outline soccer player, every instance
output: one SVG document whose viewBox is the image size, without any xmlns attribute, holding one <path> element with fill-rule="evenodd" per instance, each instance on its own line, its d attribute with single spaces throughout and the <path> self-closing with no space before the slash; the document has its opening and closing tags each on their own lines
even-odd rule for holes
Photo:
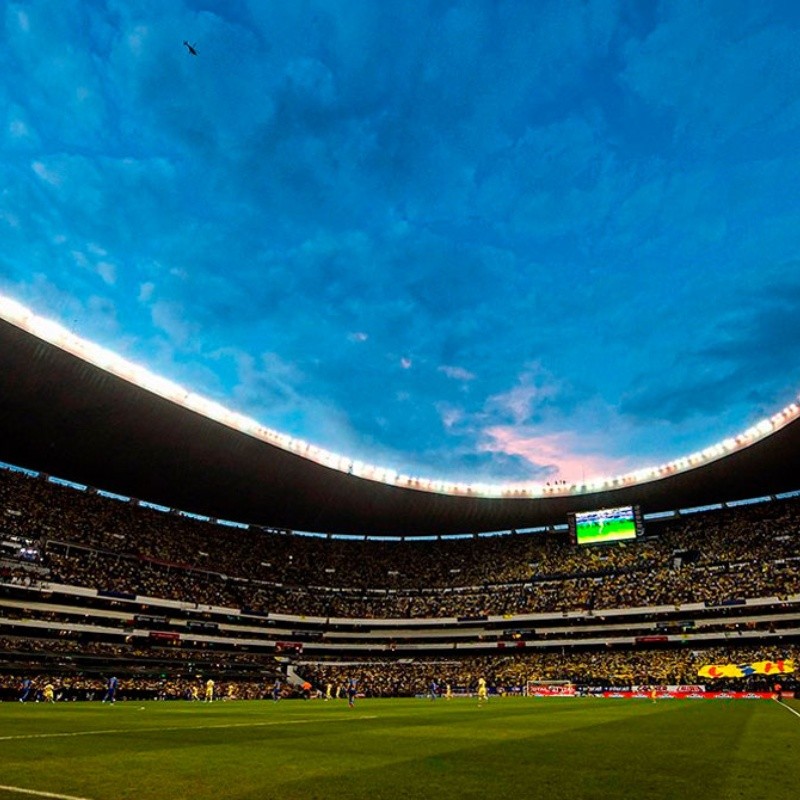
<svg viewBox="0 0 800 800">
<path fill-rule="evenodd" d="M 236 688 L 234 684 L 230 683 L 227 688 L 227 700 L 236 700 Z"/>
<path fill-rule="evenodd" d="M 429 687 L 429 696 L 432 701 L 436 701 L 438 694 L 438 686 L 435 679 L 431 679 Z"/>
<path fill-rule="evenodd" d="M 332 685 L 329 681 L 326 685 L 324 701 L 325 700 L 326 702 L 331 700 L 332 698 Z"/>
<path fill-rule="evenodd" d="M 445 686 L 445 699 L 448 700 L 452 700 L 453 696 L 452 691 L 452 687 L 451 685 L 448 681 Z"/>
<path fill-rule="evenodd" d="M 119 683 L 118 679 L 114 676 L 113 676 L 108 679 L 106 692 L 102 701 L 104 703 L 114 704 L 116 700 L 116 694 Z"/>
<path fill-rule="evenodd" d="M 486 682 L 485 678 L 482 677 L 478 679 L 478 688 L 477 693 L 478 701 L 479 705 L 482 705 L 488 701 L 488 695 Z"/>
<path fill-rule="evenodd" d="M 276 679 L 273 685 L 272 690 L 272 700 L 277 703 L 281 698 L 281 683 L 279 679 Z"/>
<path fill-rule="evenodd" d="M 32 680 L 28 678 L 24 678 L 21 683 L 20 690 L 19 702 L 27 702 L 33 690 L 33 684 Z"/>
<path fill-rule="evenodd" d="M 215 682 L 210 678 L 206 681 L 205 694 L 205 702 L 213 702 L 214 696 L 214 690 Z"/>
<path fill-rule="evenodd" d="M 356 688 L 356 679 L 350 679 L 348 683 L 347 690 L 348 704 L 350 708 L 354 707 L 355 703 L 357 689 Z"/>
<path fill-rule="evenodd" d="M 43 694 L 44 702 L 49 703 L 54 703 L 54 687 L 52 683 L 48 682 L 44 687 Z"/>
</svg>

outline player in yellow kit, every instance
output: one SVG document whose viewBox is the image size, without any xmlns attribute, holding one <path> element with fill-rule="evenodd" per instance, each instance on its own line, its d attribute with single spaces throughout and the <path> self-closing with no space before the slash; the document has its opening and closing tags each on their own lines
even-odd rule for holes
<svg viewBox="0 0 800 800">
<path fill-rule="evenodd" d="M 478 679 L 478 687 L 477 694 L 479 705 L 481 705 L 488 701 L 488 695 L 486 683 L 486 679 L 482 677 Z"/>
<path fill-rule="evenodd" d="M 215 682 L 210 678 L 206 681 L 205 696 L 205 702 L 213 702 L 214 696 L 214 690 Z"/>
<path fill-rule="evenodd" d="M 43 693 L 44 702 L 49 703 L 54 703 L 54 688 L 52 683 L 47 683 L 44 688 Z"/>
</svg>

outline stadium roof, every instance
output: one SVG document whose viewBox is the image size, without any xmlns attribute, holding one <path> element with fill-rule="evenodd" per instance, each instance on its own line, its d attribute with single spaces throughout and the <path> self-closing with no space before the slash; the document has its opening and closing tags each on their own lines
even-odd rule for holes
<svg viewBox="0 0 800 800">
<path fill-rule="evenodd" d="M 800 489 L 800 425 L 795 404 L 724 447 L 672 463 L 650 474 L 576 487 L 544 487 L 542 496 L 517 496 L 511 491 L 492 497 L 455 485 L 430 490 L 432 484 L 394 475 L 391 481 L 369 479 L 313 460 L 281 445 L 231 426 L 127 380 L 7 320 L 0 318 L 0 457 L 2 461 L 124 495 L 215 518 L 302 531 L 378 536 L 436 535 L 526 528 L 566 522 L 567 512 L 637 503 L 649 513 Z"/>
</svg>

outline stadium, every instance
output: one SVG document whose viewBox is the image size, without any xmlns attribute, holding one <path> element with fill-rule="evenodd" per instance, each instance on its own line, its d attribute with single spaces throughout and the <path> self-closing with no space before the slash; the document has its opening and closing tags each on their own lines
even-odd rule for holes
<svg viewBox="0 0 800 800">
<path fill-rule="evenodd" d="M 403 67 L 396 101 L 383 70 L 406 21 L 405 14 L 350 19 L 315 2 L 311 21 L 276 9 L 274 40 L 257 4 L 181 4 L 180 24 L 194 24 L 205 37 L 175 38 L 153 10 L 108 10 L 73 24 L 93 56 L 65 69 L 76 50 L 59 39 L 49 79 L 24 70 L 35 101 L 9 100 L 10 189 L 0 200 L 8 253 L 0 256 L 0 798 L 26 796 L 73 800 L 249 798 L 684 798 L 702 791 L 718 798 L 787 798 L 796 795 L 800 773 L 800 401 L 784 392 L 794 378 L 793 207 L 765 208 L 760 232 L 699 202 L 664 226 L 675 234 L 665 245 L 647 193 L 637 214 L 628 206 L 663 157 L 692 126 L 676 123 L 673 143 L 658 138 L 671 112 L 659 98 L 649 119 L 639 73 L 618 66 L 640 45 L 644 56 L 684 52 L 666 36 L 677 23 L 634 4 L 613 4 L 610 27 L 582 9 L 573 45 L 560 8 L 545 23 L 455 2 L 420 13 L 431 27 L 407 94 Z M 605 240 L 572 193 L 600 182 L 620 155 L 573 174 L 565 167 L 587 143 L 561 123 L 568 105 L 611 150 L 623 137 L 636 177 L 601 225 L 634 218 L 612 249 L 663 264 L 650 294 L 638 273 L 595 275 Z M 528 60 L 528 37 L 557 30 L 571 58 L 549 57 L 565 74 L 584 48 L 598 50 L 571 79 L 569 98 L 541 100 L 542 85 L 504 102 L 492 81 Z M 745 206 L 755 192 L 731 164 L 773 134 L 754 159 L 762 165 L 792 128 L 773 109 L 703 169 L 737 175 L 725 202 Z M 773 246 L 781 295 L 747 317 L 730 299 L 764 300 L 720 242 L 728 235 L 747 259 Z M 564 274 L 524 272 L 547 288 L 545 302 L 512 317 L 520 286 L 502 258 L 538 248 Z M 226 358 L 246 374 L 255 359 L 236 338 L 249 325 L 261 337 L 263 317 L 274 327 L 266 373 L 252 382 L 267 401 L 223 380 Z M 80 74 L 55 107 L 76 107 L 77 130 L 32 134 L 44 106 L 33 87 Z M 714 336 L 695 349 L 653 336 L 668 317 L 700 341 L 706 331 L 672 271 L 688 284 L 696 271 Z M 481 305 L 457 280 L 474 251 L 488 261 L 492 331 L 482 329 Z M 569 375 L 502 351 L 504 315 Z M 454 242 L 446 290 L 436 283 L 441 264 L 402 283 L 446 230 Z M 117 103 L 152 100 L 154 109 L 101 126 L 90 102 L 104 91 Z M 524 163 L 557 164 L 549 178 L 567 193 L 551 220 Z M 27 53 L 16 39 L 48 27 L 15 4 L 2 24 L 9 51 Z M 339 404 L 304 406 L 311 366 L 327 376 Z M 382 271 L 405 316 L 380 340 Z M 374 251 L 351 218 L 391 205 Z M 422 330 L 441 316 L 455 356 L 424 348 Z M 528 182 L 520 198 L 486 222 L 508 199 L 494 182 L 508 160 L 511 185 Z M 478 366 L 500 371 L 507 357 L 509 374 L 475 400 Z M 360 175 L 336 172 L 350 160 L 365 165 L 365 202 L 349 194 Z M 260 114 L 256 148 L 245 149 L 238 119 Z M 444 435 L 433 446 L 415 409 L 428 405 Z M 295 316 L 323 343 L 310 356 L 287 343 L 305 335 Z M 369 281 L 339 276 L 363 251 Z M 459 291 L 469 297 L 469 324 L 446 308 Z M 424 99 L 434 135 L 413 126 L 415 103 Z M 279 81 L 241 65 L 288 63 Z M 210 241 L 226 266 L 213 274 L 200 256 Z M 353 423 L 369 386 L 374 426 Z M 726 115 L 713 132 L 735 126 L 739 104 L 718 101 Z M 788 161 L 765 171 L 772 192 L 790 172 Z M 631 125 L 622 132 L 596 116 L 595 103 Z M 633 408 L 664 401 L 640 431 Z M 685 274 L 676 266 L 684 239 L 697 245 Z M 294 269 L 303 287 L 291 306 L 275 298 L 292 287 Z M 596 360 L 602 386 L 577 397 Z M 754 35 L 758 53 L 781 52 L 775 28 L 767 27 L 772 50 Z M 339 362 L 325 348 L 335 332 L 348 356 Z M 352 31 L 377 48 L 362 64 Z M 545 313 L 562 293 L 575 316 Z M 695 265 L 716 247 L 724 271 Z M 171 279 L 181 285 L 170 306 L 157 299 Z M 688 444 L 682 455 L 648 462 L 645 456 Z M 530 145 L 533 130 L 553 125 L 547 145 Z M 336 150 L 322 179 L 311 158 Z M 614 454 L 568 449 L 585 438 Z M 281 218 L 248 245 L 250 235 L 272 213 Z M 569 373 L 569 336 L 577 338 L 577 373 Z M 410 194 L 398 201 L 388 162 Z M 623 386 L 594 417 L 601 392 Z M 745 355 L 735 352 L 743 329 L 753 334 Z M 349 96 L 370 74 L 379 88 Z M 456 124 L 474 103 L 480 110 L 462 130 Z M 544 57 L 530 69 L 555 81 Z M 468 155 L 492 140 L 491 159 Z M 660 360 L 656 352 L 674 345 L 679 358 Z M 470 81 L 485 105 L 460 93 Z M 684 187 L 658 202 L 679 206 Z M 670 79 L 650 64 L 661 93 Z M 492 71 L 494 51 L 514 56 Z M 248 258 L 259 262 L 254 281 L 245 275 Z M 648 230 L 633 248 L 630 228 Z M 686 160 L 706 152 L 693 140 Z M 197 83 L 176 100 L 175 85 Z M 93 70 L 115 75 L 92 84 Z M 702 92 L 722 92 L 708 77 Z"/>
<path fill-rule="evenodd" d="M 422 698 L 474 711 L 481 678 L 499 727 L 531 724 L 521 714 L 559 711 L 535 703 L 585 702 L 588 698 L 646 703 L 751 703 L 796 741 L 791 714 L 771 709 L 775 696 L 795 715 L 793 663 L 800 654 L 800 499 L 789 487 L 798 470 L 796 406 L 789 406 L 754 438 L 679 473 L 620 482 L 618 488 L 558 487 L 556 497 L 475 498 L 471 487 L 453 487 L 450 493 L 387 485 L 313 462 L 158 395 L 120 376 L 122 362 L 102 368 L 74 353 L 90 354 L 90 346 L 6 302 L 0 336 L 5 390 L 2 397 L 3 459 L 18 467 L 1 471 L 3 513 L 1 626 L 3 699 L 37 703 L 103 700 L 136 710 L 156 707 L 165 716 L 173 701 L 236 701 L 211 718 L 146 720 L 146 735 L 233 728 L 274 734 L 282 719 L 231 715 L 248 701 L 287 700 L 287 723 L 321 725 L 334 716 L 306 717 L 306 702 L 318 709 L 348 708 L 347 691 L 354 686 L 357 720 L 383 719 L 390 698 L 416 699 L 411 718 L 390 722 L 389 736 L 413 724 Z M 79 716 L 51 735 L 53 722 L 14 713 L 12 740 L 57 737 L 93 734 Z M 234 511 L 262 520 L 255 498 L 275 510 L 280 526 L 223 520 Z M 111 729 L 135 736 L 141 717 Z M 618 543 L 591 544 L 604 526 Z M 328 534 L 302 535 L 311 519 Z M 594 775 L 577 790 L 600 793 Z M 55 787 L 87 780 L 78 772 Z"/>
</svg>

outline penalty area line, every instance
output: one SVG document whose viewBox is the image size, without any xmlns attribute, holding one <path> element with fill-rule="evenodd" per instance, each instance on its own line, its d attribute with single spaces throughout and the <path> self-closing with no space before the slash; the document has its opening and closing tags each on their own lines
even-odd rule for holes
<svg viewBox="0 0 800 800">
<path fill-rule="evenodd" d="M 46 798 L 51 798 L 55 800 L 89 800 L 88 798 L 77 796 L 30 789 L 19 787 L 4 785 L 0 785 L 0 792 L 5 791 L 5 792 L 29 795 Z"/>
<path fill-rule="evenodd" d="M 255 722 L 199 725 L 191 726 L 160 726 L 137 728 L 123 728 L 37 734 L 27 734 L 4 736 L 0 737 L 0 741 L 9 741 L 60 738 L 101 735 L 117 734 L 121 733 L 134 735 L 138 733 L 169 731 L 184 731 L 241 728 L 253 728 L 320 723 L 344 722 L 352 720 L 368 720 L 377 719 L 379 715 L 359 715 L 329 719 L 307 719 Z"/>
</svg>

